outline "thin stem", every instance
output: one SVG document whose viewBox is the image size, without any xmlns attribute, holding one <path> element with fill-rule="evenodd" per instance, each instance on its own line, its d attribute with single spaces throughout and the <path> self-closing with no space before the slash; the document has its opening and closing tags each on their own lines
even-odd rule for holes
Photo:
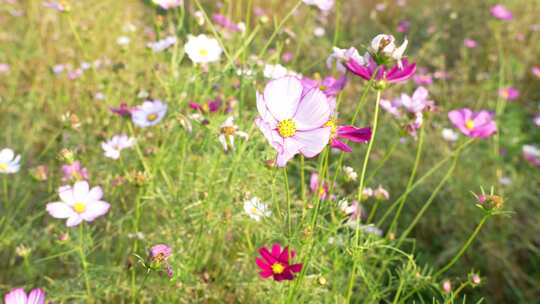
<svg viewBox="0 0 540 304">
<path fill-rule="evenodd" d="M 300 168 L 301 186 L 301 197 L 303 202 L 305 203 L 306 202 L 306 198 L 305 179 L 305 159 L 303 155 L 301 155 L 300 158 Z"/>
<path fill-rule="evenodd" d="M 289 184 L 288 180 L 288 176 L 286 166 L 283 169 L 285 189 L 286 191 L 287 211 L 287 215 L 288 231 L 289 239 L 292 235 L 292 229 L 291 210 L 291 202 Z"/>
<path fill-rule="evenodd" d="M 425 133 L 424 128 L 421 128 L 418 142 L 415 160 L 412 171 L 409 178 L 406 189 L 405 194 L 400 201 L 398 209 L 392 221 L 388 230 L 390 232 L 394 231 L 396 225 L 401 214 L 401 212 L 406 201 L 408 196 L 408 190 L 412 185 L 416 176 L 417 169 L 421 158 L 424 139 L 424 135 Z"/>
<path fill-rule="evenodd" d="M 436 277 L 447 271 L 449 269 L 455 264 L 468 249 L 476 237 L 487 220 L 489 218 L 490 214 L 489 213 L 485 215 L 476 227 L 473 233 L 466 242 L 461 248 L 459 252 L 454 256 L 450 262 L 449 262 L 433 276 Z"/>
<path fill-rule="evenodd" d="M 9 198 L 8 187 L 7 176 L 4 176 L 3 180 L 3 184 L 4 200 L 4 205 L 7 210 L 7 206 Z"/>
<path fill-rule="evenodd" d="M 364 189 L 364 185 L 369 159 L 375 140 L 377 130 L 381 96 L 382 90 L 377 90 L 376 102 L 373 120 L 372 135 L 367 148 L 363 163 L 358 190 L 357 198 L 360 203 L 362 195 Z M 349 303 L 352 295 L 352 291 L 354 283 L 355 276 L 357 265 L 357 259 L 354 259 L 353 266 L 350 277 L 349 282 L 347 296 L 347 303 Z M 359 220 L 356 220 L 355 236 L 354 241 L 354 248 L 358 247 L 359 240 L 360 222 Z M 355 117 L 357 114 L 355 112 Z"/>
<path fill-rule="evenodd" d="M 84 223 L 79 224 L 79 245 L 78 247 L 79 255 L 83 272 L 83 276 L 85 281 L 85 285 L 88 299 L 91 301 L 92 297 L 92 293 L 90 285 L 90 283 L 88 275 L 88 264 L 86 258 L 84 247 Z"/>
</svg>

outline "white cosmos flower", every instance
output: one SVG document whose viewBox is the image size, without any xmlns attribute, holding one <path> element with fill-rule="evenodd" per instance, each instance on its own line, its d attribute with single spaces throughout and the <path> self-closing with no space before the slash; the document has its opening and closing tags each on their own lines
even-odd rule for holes
<svg viewBox="0 0 540 304">
<path fill-rule="evenodd" d="M 304 3 L 310 5 L 314 5 L 318 7 L 321 11 L 327 11 L 331 10 L 334 5 L 335 0 L 303 0 Z"/>
<path fill-rule="evenodd" d="M 254 197 L 249 200 L 244 202 L 244 209 L 246 213 L 248 216 L 256 221 L 260 221 L 263 217 L 269 217 L 271 214 L 271 212 L 266 204 L 260 201 L 260 199 L 256 197 Z"/>
<path fill-rule="evenodd" d="M 135 139 L 124 134 L 118 135 L 113 136 L 109 141 L 103 142 L 101 146 L 105 153 L 104 154 L 107 158 L 117 159 L 120 157 L 120 153 L 123 149 L 132 147 L 135 143 Z"/>
<path fill-rule="evenodd" d="M 238 136 L 245 139 L 248 139 L 248 135 L 246 132 L 240 131 L 238 126 L 234 124 L 234 118 L 230 115 L 226 120 L 220 127 L 220 131 L 219 140 L 223 147 L 225 151 L 228 151 L 229 147 L 234 151 L 234 136 Z"/>
<path fill-rule="evenodd" d="M 327 59 L 326 64 L 327 64 L 327 68 L 331 69 L 335 62 L 337 71 L 344 74 L 348 71 L 344 64 L 351 59 L 355 60 L 359 65 L 365 65 L 367 61 L 361 56 L 356 48 L 352 47 L 348 49 L 342 49 L 337 47 L 333 47 L 332 52 Z"/>
<path fill-rule="evenodd" d="M 164 50 L 172 46 L 177 43 L 177 38 L 174 36 L 169 36 L 162 39 L 160 40 L 155 42 L 151 42 L 147 44 L 147 47 L 151 48 L 154 53 L 162 52 Z"/>
<path fill-rule="evenodd" d="M 442 135 L 443 139 L 450 142 L 454 142 L 458 139 L 459 135 L 458 133 L 453 130 L 448 128 L 444 128 L 442 131 Z"/>
<path fill-rule="evenodd" d="M 280 64 L 265 64 L 263 72 L 264 77 L 270 79 L 277 79 L 282 78 L 286 76 L 295 76 L 300 78 L 302 76 L 301 75 L 293 71 L 286 68 Z"/>
<path fill-rule="evenodd" d="M 49 203 L 46 206 L 46 210 L 52 217 L 62 219 L 67 219 L 66 226 L 71 227 L 76 226 L 83 221 L 91 222 L 97 218 L 107 213 L 110 207 L 108 203 L 102 200 L 103 192 L 101 187 L 94 187 L 90 189 L 88 182 L 84 181 L 77 181 L 74 186 L 61 186 L 58 191 L 61 201 Z"/>
<path fill-rule="evenodd" d="M 395 38 L 391 35 L 379 34 L 371 41 L 370 50 L 374 54 L 381 53 L 386 56 L 390 57 L 397 61 L 400 66 L 401 64 L 401 60 L 406 49 L 408 44 L 408 40 L 406 38 L 404 41 L 399 47 L 396 47 Z"/>
<path fill-rule="evenodd" d="M 134 124 L 142 128 L 153 126 L 157 124 L 162 120 L 165 115 L 167 111 L 167 105 L 159 100 L 155 100 L 151 101 L 145 101 L 142 105 L 138 106 L 133 110 L 132 115 L 132 120 Z"/>
<path fill-rule="evenodd" d="M 352 181 L 356 181 L 358 176 L 357 172 L 351 167 L 347 166 L 344 166 L 343 168 L 345 175 L 347 179 L 347 180 Z"/>
<path fill-rule="evenodd" d="M 222 49 L 217 40 L 213 38 L 210 38 L 203 34 L 196 36 L 189 35 L 188 40 L 184 47 L 184 49 L 190 59 L 195 63 L 209 63 L 219 61 L 222 51 Z"/>
<path fill-rule="evenodd" d="M 126 36 L 121 36 L 119 37 L 118 37 L 116 41 L 118 45 L 123 46 L 127 46 L 130 42 L 130 38 Z"/>
<path fill-rule="evenodd" d="M 178 7 L 182 5 L 183 4 L 183 0 L 152 0 L 153 3 L 160 6 L 162 8 L 166 10 L 172 8 Z"/>
<path fill-rule="evenodd" d="M 12 174 L 18 172 L 20 168 L 20 160 L 21 156 L 19 155 L 15 155 L 14 151 L 8 148 L 5 148 L 0 151 L 0 173 L 8 174 Z"/>
</svg>

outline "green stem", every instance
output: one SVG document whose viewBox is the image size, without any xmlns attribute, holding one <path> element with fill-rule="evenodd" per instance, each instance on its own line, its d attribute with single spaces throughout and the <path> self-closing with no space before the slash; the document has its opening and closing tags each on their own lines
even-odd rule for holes
<svg viewBox="0 0 540 304">
<path fill-rule="evenodd" d="M 92 301 L 92 293 L 90 285 L 90 283 L 88 275 L 88 264 L 86 258 L 84 247 L 84 223 L 79 224 L 79 245 L 78 247 L 79 255 L 81 262 L 85 284 L 87 295 L 89 301 Z"/>
<path fill-rule="evenodd" d="M 402 209 L 407 199 L 408 195 L 408 191 L 412 185 L 416 176 L 417 169 L 419 164 L 422 152 L 425 130 L 424 132 L 424 128 L 421 128 L 418 142 L 415 160 L 411 174 L 408 181 L 406 189 L 405 194 L 401 200 L 400 200 L 398 209 L 389 227 L 388 232 L 394 231 L 396 225 L 401 214 Z"/>
<path fill-rule="evenodd" d="M 300 158 L 300 168 L 301 186 L 301 197 L 303 202 L 306 203 L 305 178 L 305 159 L 303 155 L 301 155 Z"/>
<path fill-rule="evenodd" d="M 376 102 L 373 120 L 372 135 L 371 139 L 369 142 L 363 163 L 358 190 L 357 198 L 359 202 L 361 201 L 364 188 L 364 184 L 370 155 L 374 144 L 378 125 L 378 120 L 379 112 L 380 108 L 381 90 L 377 90 Z M 348 300 L 345 302 L 349 303 L 352 295 L 352 293 L 357 265 L 357 259 L 354 259 L 353 265 L 349 282 L 347 294 L 346 299 Z M 360 220 L 356 220 L 356 224 L 354 242 L 354 251 L 358 247 L 360 231 Z M 355 117 L 357 114 L 355 112 Z"/>
<path fill-rule="evenodd" d="M 455 255 L 451 261 L 449 262 L 441 269 L 433 276 L 436 277 L 447 271 L 449 269 L 455 264 L 468 249 L 476 237 L 487 220 L 489 218 L 490 214 L 489 213 L 485 215 L 476 227 L 473 233 L 462 247 L 459 252 Z"/>
<path fill-rule="evenodd" d="M 3 184 L 4 200 L 4 205 L 7 210 L 8 199 L 9 200 L 8 184 L 7 180 L 7 176 L 4 176 L 3 180 Z"/>
<path fill-rule="evenodd" d="M 287 166 L 283 167 L 284 181 L 286 193 L 287 210 L 287 214 L 288 232 L 289 238 L 292 237 L 292 229 L 291 210 L 291 202 L 289 184 L 288 180 L 288 176 L 286 167 Z"/>
</svg>

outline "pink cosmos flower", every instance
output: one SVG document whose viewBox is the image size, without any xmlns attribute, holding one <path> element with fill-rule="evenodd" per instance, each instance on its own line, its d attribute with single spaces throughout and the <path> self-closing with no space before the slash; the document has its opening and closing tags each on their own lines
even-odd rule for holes
<svg viewBox="0 0 540 304">
<path fill-rule="evenodd" d="M 70 164 L 62 165 L 62 169 L 63 175 L 62 181 L 66 182 L 72 180 L 78 181 L 83 180 L 87 180 L 88 178 L 88 172 L 86 168 L 82 167 L 80 161 L 74 161 L 74 162 Z"/>
<path fill-rule="evenodd" d="M 375 81 L 385 83 L 398 83 L 406 81 L 413 76 L 416 70 L 416 63 L 411 63 L 405 58 L 401 60 L 402 66 L 400 68 L 398 64 L 389 69 L 384 65 L 378 65 L 372 57 L 367 53 L 364 60 L 368 61 L 364 64 L 351 58 L 346 65 L 349 70 L 354 74 L 368 81 L 373 77 Z"/>
<path fill-rule="evenodd" d="M 505 87 L 507 88 L 503 88 L 499 89 L 499 93 L 498 91 L 500 97 L 508 101 L 513 101 L 520 97 L 520 93 L 516 88 L 512 87 Z"/>
<path fill-rule="evenodd" d="M 464 39 L 464 46 L 468 48 L 476 48 L 478 44 L 477 45 L 477 41 L 469 38 L 465 38 L 467 39 Z"/>
<path fill-rule="evenodd" d="M 348 153 L 352 152 L 352 148 L 343 141 L 345 140 L 349 140 L 356 143 L 366 143 L 370 140 L 372 135 L 372 131 L 370 127 L 363 128 L 359 128 L 351 125 L 345 125 L 337 126 L 334 118 L 325 124 L 331 128 L 331 133 L 330 146 L 333 148 L 338 149 L 344 152 Z"/>
<path fill-rule="evenodd" d="M 331 76 L 326 77 L 321 80 L 317 80 L 304 77 L 301 80 L 303 87 L 304 85 L 304 90 L 308 91 L 314 88 L 318 88 L 328 97 L 334 97 L 338 95 L 344 88 L 347 82 L 347 78 L 346 75 L 342 75 L 337 79 Z"/>
<path fill-rule="evenodd" d="M 282 167 L 299 152 L 309 158 L 316 156 L 321 152 L 329 141 L 331 132 L 330 128 L 325 126 L 330 118 L 331 110 L 328 99 L 321 90 L 315 88 L 305 92 L 300 80 L 292 76 L 288 76 L 268 82 L 262 95 L 257 92 L 257 105 L 259 116 L 254 121 L 268 141 L 278 152 L 277 161 L 277 166 Z"/>
<path fill-rule="evenodd" d="M 106 202 L 101 200 L 103 195 L 102 187 L 94 187 L 90 189 L 88 182 L 84 181 L 77 181 L 72 188 L 72 186 L 61 186 L 58 191 L 61 201 L 49 203 L 46 206 L 46 210 L 52 217 L 62 219 L 67 219 L 66 226 L 69 227 L 77 226 L 83 221 L 91 222 L 97 218 L 107 213 L 110 207 L 110 205 Z"/>
<path fill-rule="evenodd" d="M 535 116 L 533 120 L 533 122 L 536 124 L 534 125 L 540 126 L 540 114 L 539 114 Z"/>
<path fill-rule="evenodd" d="M 406 20 L 400 20 L 397 27 L 397 32 L 403 33 L 407 33 L 409 30 L 411 25 L 410 21 Z"/>
<path fill-rule="evenodd" d="M 169 9 L 178 7 L 182 5 L 183 4 L 183 0 L 152 0 L 153 3 L 160 6 L 162 9 L 167 10 Z"/>
<path fill-rule="evenodd" d="M 272 276 L 275 281 L 291 280 L 294 279 L 294 273 L 299 273 L 302 269 L 302 264 L 289 264 L 289 258 L 294 258 L 296 254 L 294 250 L 291 250 L 289 255 L 288 247 L 284 247 L 282 251 L 280 244 L 273 244 L 271 252 L 265 247 L 260 248 L 259 252 L 262 258 L 256 258 L 256 263 L 261 270 L 260 275 L 263 278 L 267 278 Z"/>
<path fill-rule="evenodd" d="M 45 304 L 45 292 L 40 288 L 32 289 L 28 295 L 27 295 L 23 288 L 16 288 L 7 293 L 4 296 L 4 304 Z"/>
<path fill-rule="evenodd" d="M 211 100 L 206 103 L 202 104 L 201 103 L 193 102 L 193 101 L 189 103 L 189 107 L 194 110 L 197 110 L 204 113 L 212 113 L 217 112 L 220 108 L 222 104 L 222 99 L 219 97 L 217 97 L 213 100 Z"/>
<path fill-rule="evenodd" d="M 493 6 L 492 6 L 490 10 L 492 16 L 498 19 L 503 20 L 511 20 L 513 19 L 513 15 L 511 11 L 507 9 L 504 5 L 498 4 Z"/>
<path fill-rule="evenodd" d="M 534 66 L 531 68 L 531 72 L 534 73 L 532 74 L 538 78 L 540 78 L 540 67 L 536 66 Z"/>
<path fill-rule="evenodd" d="M 47 8 L 55 10 L 59 12 L 64 12 L 68 10 L 68 7 L 61 2 L 63 1 L 45 1 L 44 3 L 43 1 L 43 6 Z"/>
<path fill-rule="evenodd" d="M 425 85 L 430 85 L 433 83 L 433 79 L 431 74 L 424 68 L 420 68 L 418 74 L 414 75 L 413 79 L 416 84 L 420 86 Z"/>
<path fill-rule="evenodd" d="M 117 107 L 110 107 L 109 110 L 114 114 L 124 117 L 130 116 L 133 110 L 133 108 L 128 106 L 127 103 L 123 102 L 121 102 L 121 104 Z"/>
<path fill-rule="evenodd" d="M 172 251 L 171 247 L 165 244 L 159 244 L 152 246 L 150 249 L 150 259 L 155 262 L 159 262 L 166 261 L 168 260 L 172 253 Z"/>
<path fill-rule="evenodd" d="M 540 166 L 540 150 L 537 146 L 531 145 L 524 145 L 522 148 L 523 157 L 532 165 L 535 166 Z"/>
<path fill-rule="evenodd" d="M 476 138 L 485 138 L 489 137 L 494 134 L 497 130 L 496 124 L 493 118 L 493 114 L 487 111 L 483 110 L 479 112 L 474 112 L 467 108 L 462 108 L 464 109 L 454 110 L 449 112 L 448 115 L 449 119 L 454 125 L 457 128 L 465 135 L 469 137 Z"/>
<path fill-rule="evenodd" d="M 293 53 L 291 52 L 284 52 L 281 57 L 282 61 L 285 63 L 287 63 L 291 61 L 294 57 Z"/>
<path fill-rule="evenodd" d="M 319 179 L 319 174 L 315 172 L 313 172 L 310 177 L 310 189 L 312 193 L 317 193 L 318 191 L 318 194 L 321 200 L 325 200 L 327 196 L 329 187 L 327 183 L 325 182 L 323 183 L 321 188 L 319 189 L 320 184 Z"/>
<path fill-rule="evenodd" d="M 237 32 L 241 30 L 240 29 L 238 25 L 230 20 L 230 19 L 223 15 L 218 13 L 216 13 L 212 15 L 212 19 L 215 23 L 219 25 L 225 29 L 233 32 Z"/>
</svg>

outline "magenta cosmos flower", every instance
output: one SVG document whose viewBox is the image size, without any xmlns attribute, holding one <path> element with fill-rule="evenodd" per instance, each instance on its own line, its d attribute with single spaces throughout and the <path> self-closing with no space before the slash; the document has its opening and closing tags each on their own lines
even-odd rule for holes
<svg viewBox="0 0 540 304">
<path fill-rule="evenodd" d="M 88 182 L 84 181 L 77 181 L 72 188 L 72 186 L 66 186 L 60 187 L 58 191 L 61 201 L 49 203 L 46 205 L 46 209 L 52 217 L 62 219 L 67 219 L 66 226 L 69 227 L 77 226 L 83 221 L 91 222 L 97 218 L 107 213 L 110 207 L 108 203 L 102 200 L 103 194 L 101 187 L 94 187 L 90 189 Z"/>
<path fill-rule="evenodd" d="M 513 15 L 511 11 L 507 9 L 504 5 L 498 4 L 493 6 L 492 6 L 490 10 L 492 16 L 498 19 L 503 20 L 511 20 L 513 19 Z"/>
<path fill-rule="evenodd" d="M 4 304 L 45 304 L 45 293 L 42 289 L 38 288 L 34 289 L 27 295 L 23 288 L 14 288 L 9 293 L 5 294 L 4 299 Z"/>
<path fill-rule="evenodd" d="M 210 100 L 206 103 L 203 103 L 203 104 L 192 101 L 189 103 L 189 107 L 194 110 L 196 110 L 205 113 L 210 113 L 217 112 L 220 108 L 222 104 L 222 100 L 220 97 L 216 97 L 214 100 Z"/>
<path fill-rule="evenodd" d="M 513 101 L 519 98 L 520 94 L 519 90 L 513 87 L 508 87 L 504 88 L 501 88 L 498 93 L 500 97 L 508 101 Z"/>
<path fill-rule="evenodd" d="M 497 130 L 496 124 L 493 118 L 493 114 L 487 111 L 483 110 L 478 112 L 474 112 L 467 108 L 462 108 L 464 109 L 454 110 L 448 113 L 449 120 L 453 123 L 455 127 L 459 129 L 463 134 L 469 137 L 478 138 L 486 138 L 494 134 Z"/>
<path fill-rule="evenodd" d="M 295 77 L 289 76 L 268 82 L 262 95 L 257 92 L 257 106 L 259 114 L 255 122 L 267 140 L 278 152 L 276 163 L 279 167 L 283 167 L 291 158 L 300 153 L 307 157 L 313 157 L 319 154 L 329 141 L 331 130 L 324 125 L 329 121 L 331 113 L 328 99 L 318 87 L 305 92 L 300 80 Z"/>
<path fill-rule="evenodd" d="M 261 270 L 260 275 L 263 279 L 272 276 L 275 281 L 292 280 L 294 277 L 294 273 L 299 273 L 302 269 L 302 264 L 289 264 L 289 258 L 294 258 L 295 254 L 294 250 L 291 250 L 289 255 L 288 247 L 284 247 L 282 251 L 280 244 L 273 244 L 271 252 L 265 247 L 262 247 L 259 251 L 262 258 L 257 258 L 256 263 Z"/>
</svg>

